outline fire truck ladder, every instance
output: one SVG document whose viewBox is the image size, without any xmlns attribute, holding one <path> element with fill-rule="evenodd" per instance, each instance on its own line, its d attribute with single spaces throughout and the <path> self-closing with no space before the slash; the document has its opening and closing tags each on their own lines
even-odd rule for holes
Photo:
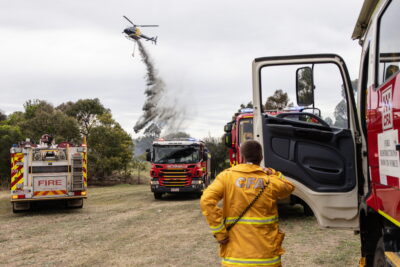
<svg viewBox="0 0 400 267">
<path fill-rule="evenodd" d="M 83 178 L 83 174 L 82 171 L 83 170 L 82 165 L 82 155 L 73 155 L 72 160 L 72 191 L 84 190 Z"/>
</svg>

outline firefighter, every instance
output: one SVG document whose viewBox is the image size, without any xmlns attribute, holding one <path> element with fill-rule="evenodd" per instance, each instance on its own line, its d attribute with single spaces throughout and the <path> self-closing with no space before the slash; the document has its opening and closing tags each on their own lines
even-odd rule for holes
<svg viewBox="0 0 400 267">
<path fill-rule="evenodd" d="M 268 172 L 259 166 L 262 159 L 262 149 L 259 142 L 251 140 L 244 142 L 241 146 L 241 152 L 244 158 L 244 164 L 239 164 L 220 173 L 215 180 L 204 192 L 200 202 L 202 211 L 214 236 L 220 245 L 220 254 L 223 266 L 270 266 L 274 267 L 281 266 L 281 261 L 280 257 L 284 252 L 281 246 L 285 234 L 279 230 L 278 221 L 277 200 L 288 197 L 295 187 L 284 178 L 281 173 L 272 169 Z M 216 205 L 223 199 L 222 209 Z"/>
</svg>

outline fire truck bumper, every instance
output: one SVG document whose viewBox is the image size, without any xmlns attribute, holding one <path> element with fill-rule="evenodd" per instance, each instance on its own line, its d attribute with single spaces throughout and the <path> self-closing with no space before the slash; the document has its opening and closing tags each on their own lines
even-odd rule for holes
<svg viewBox="0 0 400 267">
<path fill-rule="evenodd" d="M 37 198 L 31 198 L 15 199 L 11 199 L 11 202 L 23 202 L 40 201 L 56 200 L 60 200 L 77 199 L 85 199 L 88 197 L 86 196 L 67 196 L 65 197 L 55 197 Z"/>
<path fill-rule="evenodd" d="M 168 187 L 156 185 L 151 185 L 151 190 L 152 192 L 161 193 L 169 193 L 188 192 L 200 192 L 204 189 L 203 184 L 194 185 L 182 187 Z"/>
</svg>

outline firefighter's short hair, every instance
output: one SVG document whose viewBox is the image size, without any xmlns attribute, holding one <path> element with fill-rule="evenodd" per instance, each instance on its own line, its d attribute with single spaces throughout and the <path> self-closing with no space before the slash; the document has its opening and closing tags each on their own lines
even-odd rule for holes
<svg viewBox="0 0 400 267">
<path fill-rule="evenodd" d="M 240 149 L 242 156 L 246 162 L 250 162 L 254 164 L 260 165 L 261 162 L 263 157 L 262 154 L 262 148 L 261 144 L 257 141 L 253 140 L 248 140 L 241 144 Z"/>
</svg>

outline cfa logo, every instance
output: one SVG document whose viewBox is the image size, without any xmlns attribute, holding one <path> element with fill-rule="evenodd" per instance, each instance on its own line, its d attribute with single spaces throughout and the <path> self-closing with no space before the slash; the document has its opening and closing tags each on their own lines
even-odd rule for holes
<svg viewBox="0 0 400 267">
<path fill-rule="evenodd" d="M 248 178 L 242 177 L 240 177 L 236 179 L 235 185 L 240 188 L 245 188 L 243 187 L 250 188 L 253 184 L 253 187 L 254 189 L 259 188 L 263 188 L 264 186 L 264 179 L 262 178 L 254 178 L 250 177 Z"/>
<path fill-rule="evenodd" d="M 392 86 L 390 86 L 382 92 L 382 129 L 384 130 L 391 129 L 393 126 L 393 121 L 392 102 Z"/>
</svg>

